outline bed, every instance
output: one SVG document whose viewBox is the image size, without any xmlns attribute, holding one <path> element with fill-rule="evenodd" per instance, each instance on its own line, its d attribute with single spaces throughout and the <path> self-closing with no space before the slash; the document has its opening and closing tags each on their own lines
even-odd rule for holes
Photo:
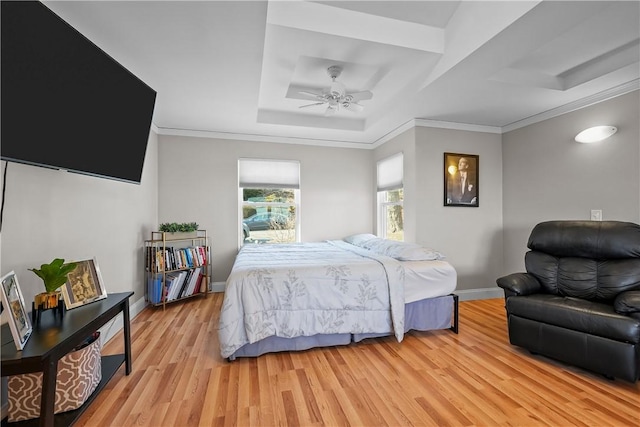
<svg viewBox="0 0 640 427">
<path fill-rule="evenodd" d="M 315 347 L 345 345 L 365 339 L 393 335 L 400 343 L 407 331 L 449 329 L 458 333 L 458 297 L 452 293 L 456 287 L 457 276 L 454 268 L 439 252 L 419 245 L 382 239 L 369 234 L 357 234 L 343 239 L 309 243 L 261 245 L 244 245 L 239 252 L 227 281 L 218 330 L 221 356 L 231 361 L 239 357 L 256 357 L 269 352 L 306 350 Z"/>
</svg>

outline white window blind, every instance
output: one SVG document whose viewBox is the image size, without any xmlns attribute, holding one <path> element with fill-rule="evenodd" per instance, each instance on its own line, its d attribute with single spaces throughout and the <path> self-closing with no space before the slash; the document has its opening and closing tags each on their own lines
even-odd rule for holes
<svg viewBox="0 0 640 427">
<path fill-rule="evenodd" d="M 397 154 L 382 160 L 377 163 L 377 191 L 388 191 L 398 189 L 403 187 L 403 153 L 399 153 Z"/>
<path fill-rule="evenodd" d="M 288 188 L 299 189 L 299 161 L 283 160 L 243 159 L 239 159 L 239 188 Z"/>
</svg>

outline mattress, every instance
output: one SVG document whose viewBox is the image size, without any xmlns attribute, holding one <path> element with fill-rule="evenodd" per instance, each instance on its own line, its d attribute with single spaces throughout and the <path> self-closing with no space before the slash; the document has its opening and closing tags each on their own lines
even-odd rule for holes
<svg viewBox="0 0 640 427">
<path fill-rule="evenodd" d="M 457 281 L 457 275 L 456 271 L 452 265 L 446 261 L 442 260 L 434 260 L 432 261 L 403 261 L 401 262 L 405 270 L 405 278 L 404 287 L 405 303 L 411 303 L 420 300 L 450 294 L 456 289 Z"/>
</svg>

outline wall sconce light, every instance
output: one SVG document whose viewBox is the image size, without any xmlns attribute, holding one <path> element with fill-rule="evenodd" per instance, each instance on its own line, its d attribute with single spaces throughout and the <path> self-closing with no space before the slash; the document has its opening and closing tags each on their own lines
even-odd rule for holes
<svg viewBox="0 0 640 427">
<path fill-rule="evenodd" d="M 575 141 L 582 143 L 592 143 L 596 142 L 601 141 L 611 136 L 617 132 L 617 128 L 613 126 L 607 126 L 598 126 L 592 127 L 582 131 L 575 137 Z"/>
</svg>

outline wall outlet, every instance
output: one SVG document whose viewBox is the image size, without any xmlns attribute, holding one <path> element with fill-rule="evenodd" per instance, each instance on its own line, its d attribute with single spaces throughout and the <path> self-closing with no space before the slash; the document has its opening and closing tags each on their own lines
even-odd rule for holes
<svg viewBox="0 0 640 427">
<path fill-rule="evenodd" d="M 591 220 L 594 221 L 602 221 L 602 210 L 591 210 Z"/>
</svg>

